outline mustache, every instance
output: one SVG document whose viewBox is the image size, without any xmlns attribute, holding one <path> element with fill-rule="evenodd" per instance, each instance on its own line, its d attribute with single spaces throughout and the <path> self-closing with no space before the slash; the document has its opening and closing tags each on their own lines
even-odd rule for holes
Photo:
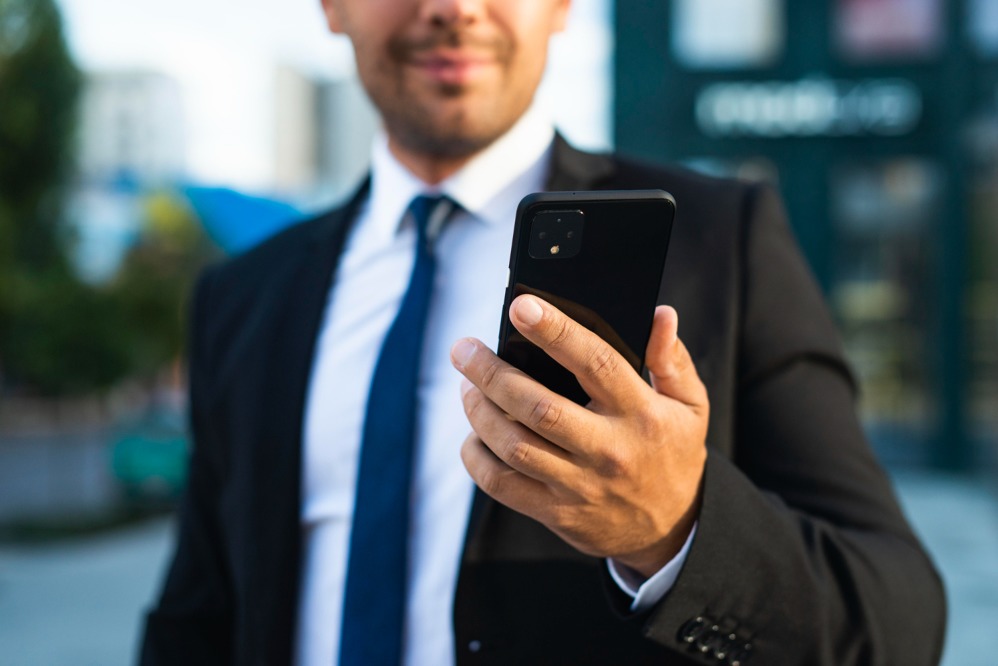
<svg viewBox="0 0 998 666">
<path fill-rule="evenodd" d="M 477 52 L 492 54 L 501 62 L 505 62 L 509 57 L 513 49 L 511 42 L 501 36 L 490 37 L 470 34 L 467 30 L 448 28 L 440 28 L 426 37 L 416 38 L 400 37 L 390 40 L 388 44 L 388 50 L 392 57 L 400 61 L 406 61 L 418 57 L 422 54 L 441 49 L 450 49 L 465 48 Z"/>
</svg>

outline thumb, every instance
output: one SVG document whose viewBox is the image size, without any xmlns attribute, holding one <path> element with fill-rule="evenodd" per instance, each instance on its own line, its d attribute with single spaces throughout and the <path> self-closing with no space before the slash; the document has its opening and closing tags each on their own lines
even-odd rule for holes
<svg viewBox="0 0 998 666">
<path fill-rule="evenodd" d="M 656 307 L 651 334 L 646 352 L 646 366 L 650 373 L 653 387 L 658 393 L 674 399 L 694 408 L 706 408 L 708 404 L 706 388 L 701 381 L 687 349 L 678 336 L 678 313 L 673 307 L 664 305 Z"/>
</svg>

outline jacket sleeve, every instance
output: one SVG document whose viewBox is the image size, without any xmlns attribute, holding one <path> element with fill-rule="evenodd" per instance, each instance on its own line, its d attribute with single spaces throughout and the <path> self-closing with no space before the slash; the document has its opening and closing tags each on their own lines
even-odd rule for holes
<svg viewBox="0 0 998 666">
<path fill-rule="evenodd" d="M 670 593 L 648 616 L 644 634 L 705 664 L 736 663 L 830 665 L 938 664 L 946 618 L 940 578 L 905 521 L 888 480 L 870 450 L 856 415 L 854 383 L 843 358 L 831 318 L 794 242 L 777 196 L 766 187 L 748 191 L 741 231 L 741 291 L 733 458 L 710 449 L 706 466 L 698 531 L 683 570 Z"/>
<path fill-rule="evenodd" d="M 189 359 L 190 399 L 190 419 L 193 443 L 187 481 L 178 514 L 179 524 L 176 550 L 158 602 L 148 614 L 141 649 L 140 663 L 146 666 L 173 664 L 204 664 L 223 665 L 232 661 L 232 594 L 220 518 L 221 462 L 205 416 L 210 362 L 206 330 L 206 316 L 209 311 L 210 271 L 202 277 L 195 291 L 192 308 Z"/>
</svg>

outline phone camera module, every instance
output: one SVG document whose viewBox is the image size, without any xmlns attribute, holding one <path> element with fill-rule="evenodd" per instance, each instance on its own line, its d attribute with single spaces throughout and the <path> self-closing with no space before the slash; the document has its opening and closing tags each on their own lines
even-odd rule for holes
<svg viewBox="0 0 998 666">
<path fill-rule="evenodd" d="M 567 259 L 578 255 L 582 246 L 582 234 L 584 223 L 584 216 L 581 210 L 571 210 L 567 211 L 543 211 L 536 214 L 531 221 L 529 252 L 531 257 L 539 259 Z"/>
</svg>

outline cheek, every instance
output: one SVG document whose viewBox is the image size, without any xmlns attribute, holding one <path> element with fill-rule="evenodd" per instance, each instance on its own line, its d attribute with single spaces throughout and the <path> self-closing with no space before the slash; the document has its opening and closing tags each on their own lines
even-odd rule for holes
<svg viewBox="0 0 998 666">
<path fill-rule="evenodd" d="M 543 37 L 537 35 L 537 39 L 521 41 L 512 53 L 511 69 L 515 77 L 525 85 L 535 85 L 543 76 L 546 64 L 547 54 L 546 42 Z"/>
<path fill-rule="evenodd" d="M 532 79 L 540 78 L 545 68 L 552 31 L 550 27 L 550 17 L 544 17 L 533 14 L 522 20 L 532 20 L 531 29 L 510 33 L 510 41 L 513 58 L 517 61 L 517 66 L 523 72 L 524 76 Z"/>
<path fill-rule="evenodd" d="M 364 43 L 361 47 L 355 50 L 355 57 L 357 72 L 365 88 L 369 90 L 380 89 L 387 89 L 388 82 L 395 78 L 398 67 L 389 54 L 387 47 L 375 47 L 368 43 Z"/>
</svg>

